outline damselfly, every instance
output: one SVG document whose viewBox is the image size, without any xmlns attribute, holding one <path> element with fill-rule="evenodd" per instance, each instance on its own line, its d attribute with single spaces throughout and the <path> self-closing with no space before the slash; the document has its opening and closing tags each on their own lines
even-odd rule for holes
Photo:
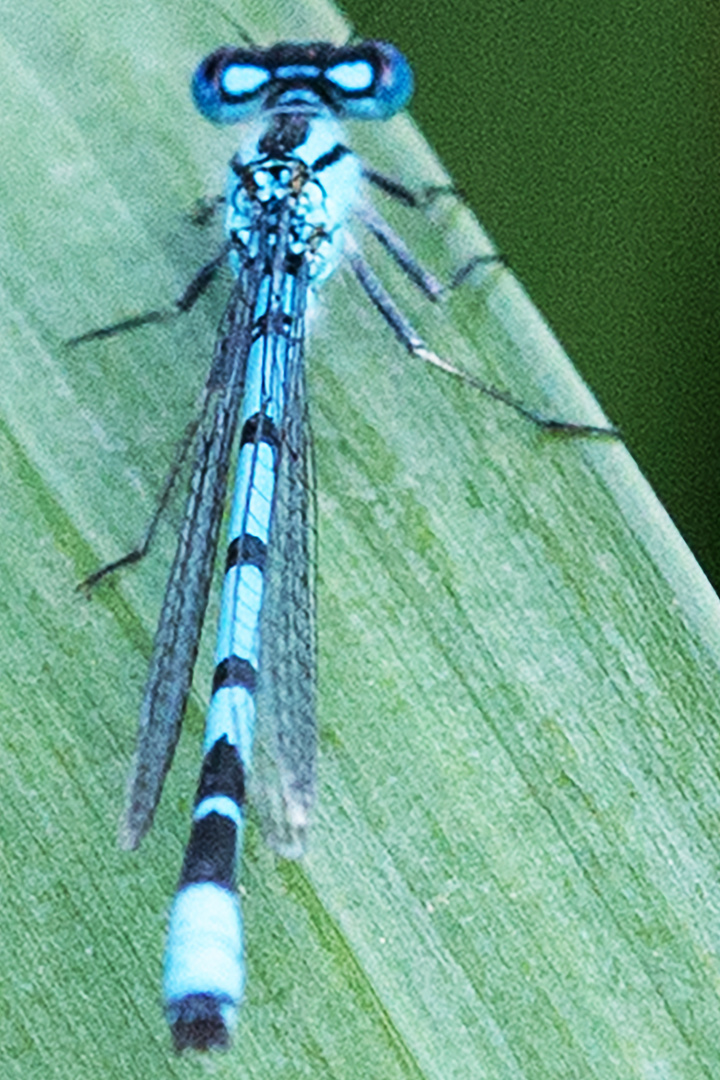
<svg viewBox="0 0 720 1080">
<path fill-rule="evenodd" d="M 191 834 L 170 919 L 164 978 L 165 1008 L 176 1046 L 205 1049 L 228 1044 L 244 985 L 242 920 L 235 882 L 236 861 L 243 829 L 246 781 L 251 770 L 256 726 L 262 730 L 268 768 L 260 783 L 270 841 L 283 855 L 301 855 L 315 791 L 315 646 L 310 474 L 303 353 L 306 324 L 315 289 L 334 271 L 344 251 L 367 294 L 409 351 L 455 374 L 461 374 L 424 345 L 364 261 L 343 228 L 351 210 L 358 213 L 420 287 L 434 299 L 440 290 L 383 221 L 357 201 L 363 177 L 404 198 L 405 190 L 364 168 L 345 144 L 340 119 L 388 119 L 406 104 L 412 91 L 412 74 L 406 59 L 389 43 L 365 42 L 351 46 L 279 44 L 267 49 L 222 47 L 202 61 L 193 79 L 193 98 L 202 115 L 217 123 L 247 122 L 246 132 L 230 166 L 225 202 L 225 243 L 220 254 L 201 270 L 175 307 L 186 311 L 228 257 L 236 278 L 220 329 L 198 421 L 190 492 L 152 653 L 125 822 L 125 843 L 135 848 L 150 827 L 179 734 L 207 602 L 232 450 L 239 421 L 239 453 L 232 505 L 212 691 Z M 586 432 L 599 429 L 547 421 L 507 396 L 464 377 L 542 425 Z M 109 335 L 161 316 L 153 313 L 76 339 Z"/>
</svg>

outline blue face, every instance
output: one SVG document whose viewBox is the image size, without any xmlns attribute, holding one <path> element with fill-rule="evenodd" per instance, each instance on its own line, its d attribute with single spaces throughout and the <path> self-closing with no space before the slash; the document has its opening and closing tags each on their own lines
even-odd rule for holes
<svg viewBox="0 0 720 1080">
<path fill-rule="evenodd" d="M 327 43 L 298 44 L 283 43 L 264 49 L 219 48 L 203 60 L 196 71 L 192 83 L 192 95 L 198 109 L 208 119 L 216 123 L 237 123 L 274 107 L 308 109 L 327 108 L 340 118 L 379 120 L 387 119 L 405 106 L 413 91 L 413 75 L 406 58 L 393 46 L 385 42 L 366 41 L 352 46 L 337 46 Z"/>
</svg>

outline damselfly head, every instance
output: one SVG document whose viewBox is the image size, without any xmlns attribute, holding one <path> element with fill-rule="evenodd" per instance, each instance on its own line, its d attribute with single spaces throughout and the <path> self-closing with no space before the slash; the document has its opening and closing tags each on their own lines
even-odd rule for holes
<svg viewBox="0 0 720 1080">
<path fill-rule="evenodd" d="M 204 59 L 195 72 L 192 83 L 192 93 L 195 104 L 205 117 L 215 123 L 236 123 L 249 119 L 263 111 L 296 108 L 301 111 L 329 110 L 341 118 L 379 120 L 387 119 L 406 105 L 413 91 L 413 77 L 409 63 L 401 52 L 388 42 L 365 41 L 355 45 L 336 46 L 330 43 L 280 43 L 263 50 L 223 46 Z"/>
</svg>

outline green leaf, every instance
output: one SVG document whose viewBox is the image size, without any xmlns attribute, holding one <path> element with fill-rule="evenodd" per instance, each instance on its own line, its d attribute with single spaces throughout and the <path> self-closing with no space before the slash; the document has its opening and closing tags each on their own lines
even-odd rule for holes
<svg viewBox="0 0 720 1080">
<path fill-rule="evenodd" d="M 716 597 L 620 443 L 546 435 L 510 410 L 407 356 L 345 269 L 326 285 L 308 351 L 319 502 L 320 796 L 309 855 L 299 866 L 276 859 L 251 824 L 242 870 L 249 982 L 233 1050 L 211 1061 L 216 1076 L 293 1077 L 708 1078 L 720 1071 L 717 781 L 720 624 Z M 0 14 L 3 167 L 0 171 L 0 424 L 1 858 L 0 955 L 3 1077 L 180 1077 L 196 1073 L 198 1061 L 173 1057 L 159 999 L 164 926 L 186 839 L 212 661 L 212 611 L 197 670 L 196 693 L 153 831 L 137 854 L 118 851 L 116 833 L 147 659 L 178 520 L 170 520 L 147 562 L 84 599 L 74 586 L 100 563 L 126 551 L 141 534 L 204 376 L 223 299 L 222 286 L 184 321 L 69 351 L 62 342 L 76 333 L 170 302 L 218 243 L 187 220 L 194 199 L 219 191 L 236 135 L 211 129 L 192 110 L 186 83 L 199 56 L 236 33 L 215 4 L 35 0 Z M 494 266 L 433 307 L 367 239 L 365 249 L 396 301 L 439 354 L 551 415 L 597 424 L 598 408 L 508 269 Z M 423 214 L 375 199 L 420 259 L 444 279 L 489 243 L 459 201 L 445 196 Z M 406 116 L 377 128 L 352 130 L 352 141 L 375 168 L 416 186 L 446 179 Z M 346 28 L 324 5 L 272 2 L 225 9 L 262 43 L 282 37 L 344 39 Z"/>
</svg>

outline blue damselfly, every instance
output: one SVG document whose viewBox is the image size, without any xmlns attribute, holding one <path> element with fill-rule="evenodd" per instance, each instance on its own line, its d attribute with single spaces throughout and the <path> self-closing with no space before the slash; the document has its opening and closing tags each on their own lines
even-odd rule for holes
<svg viewBox="0 0 720 1080">
<path fill-rule="evenodd" d="M 344 252 L 365 292 L 410 352 L 449 372 L 463 374 L 424 345 L 365 262 L 343 226 L 353 210 L 431 300 L 442 291 L 389 228 L 358 196 L 364 179 L 401 198 L 411 198 L 404 188 L 365 168 L 344 142 L 340 119 L 384 120 L 405 106 L 413 89 L 409 63 L 392 45 L 373 41 L 340 47 L 330 44 L 279 44 L 266 49 L 222 47 L 202 61 L 193 79 L 193 98 L 202 115 L 215 123 L 246 123 L 242 144 L 232 159 L 224 201 L 226 240 L 220 253 L 198 273 L 175 307 L 187 311 L 228 258 L 235 275 L 193 436 L 195 451 L 189 496 L 152 653 L 124 828 L 125 845 L 135 848 L 150 827 L 179 735 L 208 597 L 232 452 L 239 427 L 239 453 L 232 505 L 213 683 L 191 835 L 170 919 L 164 985 L 166 1012 L 177 1048 L 227 1045 L 244 985 L 242 922 L 235 882 L 236 861 L 243 829 L 246 782 L 252 768 L 256 725 L 262 733 L 264 767 L 257 786 L 270 842 L 284 855 L 297 858 L 303 850 L 315 788 L 315 626 L 311 515 L 312 491 L 303 356 L 305 330 L 316 288 L 334 272 Z M 465 380 L 545 427 L 584 432 L 607 430 L 546 420 L 510 397 L 464 375 Z M 152 313 L 74 339 L 87 340 L 158 320 L 163 313 Z M 135 554 L 92 575 L 90 585 Z"/>
</svg>

